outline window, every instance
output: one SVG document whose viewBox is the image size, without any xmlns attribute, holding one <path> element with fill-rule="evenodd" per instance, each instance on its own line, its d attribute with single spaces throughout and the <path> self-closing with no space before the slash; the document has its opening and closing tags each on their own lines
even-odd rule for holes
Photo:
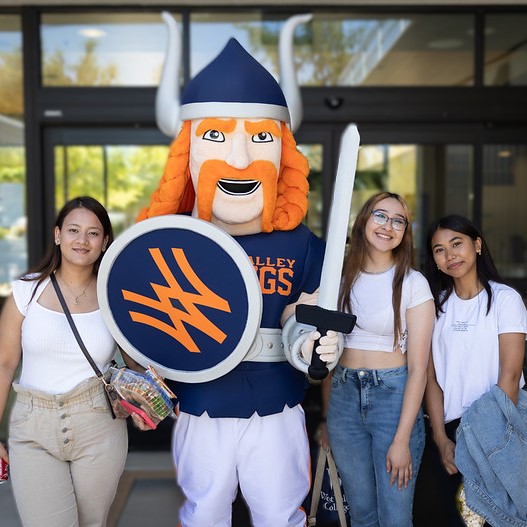
<svg viewBox="0 0 527 527">
<path fill-rule="evenodd" d="M 116 235 L 133 223 L 142 207 L 148 205 L 152 192 L 158 187 L 168 155 L 169 146 L 135 145 L 79 145 L 55 146 L 55 188 L 56 196 L 55 203 L 57 211 L 70 199 L 83 195 L 89 195 L 99 200 L 107 208 Z"/>
<path fill-rule="evenodd" d="M 167 39 L 167 30 L 160 14 L 94 13 L 81 13 L 77 14 L 43 14 L 41 28 L 42 66 L 42 86 L 126 86 L 130 87 L 157 86 L 161 74 Z"/>
<path fill-rule="evenodd" d="M 6 297 L 10 292 L 10 282 L 24 272 L 27 266 L 27 245 L 25 203 L 25 158 L 23 112 L 22 36 L 19 17 L 14 15 L 0 15 L 0 182 L 0 297 Z"/>
<path fill-rule="evenodd" d="M 312 86 L 472 86 L 474 81 L 473 59 L 474 55 L 474 18 L 470 15 L 435 14 L 427 15 L 377 15 L 339 13 L 316 13 L 305 37 L 298 45 L 298 53 L 302 58 L 299 73 L 301 84 Z"/>
<path fill-rule="evenodd" d="M 525 86 L 527 82 L 527 39 L 525 29 L 527 18 L 526 14 L 498 14 L 486 16 L 485 28 L 485 52 L 484 79 L 485 85 L 494 86 Z"/>
<path fill-rule="evenodd" d="M 323 236 L 322 214 L 323 214 L 322 177 L 323 151 L 323 144 L 298 144 L 298 149 L 303 153 L 308 160 L 310 169 L 308 177 L 309 187 L 308 210 L 305 220 L 305 224 L 309 227 L 312 232 L 321 237 Z"/>
<path fill-rule="evenodd" d="M 525 198 L 527 194 L 527 145 L 521 144 L 495 144 L 484 146 L 483 154 L 484 158 L 483 177 L 482 228 L 500 274 L 506 279 L 523 279 L 524 283 L 527 276 L 527 233 L 526 229 L 527 221 L 527 209 L 525 205 Z"/>
<path fill-rule="evenodd" d="M 278 60 L 277 56 L 279 33 L 285 17 L 274 16 L 263 18 L 263 14 L 259 10 L 245 12 L 231 13 L 192 13 L 190 19 L 191 79 L 215 58 L 221 51 L 231 37 L 235 37 L 244 48 L 276 77 L 278 76 Z"/>
<path fill-rule="evenodd" d="M 354 222 L 358 210 L 369 197 L 379 191 L 387 191 L 394 192 L 402 196 L 408 204 L 413 216 L 414 241 L 418 265 L 422 263 L 428 223 L 444 214 L 455 213 L 472 217 L 472 184 L 473 149 L 471 145 L 413 144 L 372 144 L 362 146 L 359 153 L 350 225 Z"/>
<path fill-rule="evenodd" d="M 472 86 L 474 82 L 474 17 L 470 15 L 437 14 L 427 15 L 370 15 L 318 12 L 310 23 L 297 27 L 295 34 L 295 57 L 300 85 L 309 86 Z M 277 61 L 277 47 L 279 31 L 286 17 L 276 18 L 255 11 L 235 14 L 197 13 L 191 15 L 191 73 L 192 77 L 214 58 L 231 36 L 235 37 L 246 49 L 276 76 L 278 72 Z"/>
</svg>

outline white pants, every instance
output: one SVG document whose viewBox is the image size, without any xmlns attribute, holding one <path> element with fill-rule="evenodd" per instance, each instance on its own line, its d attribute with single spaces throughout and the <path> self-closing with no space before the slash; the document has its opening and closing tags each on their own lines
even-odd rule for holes
<svg viewBox="0 0 527 527">
<path fill-rule="evenodd" d="M 187 498 L 179 513 L 182 527 L 227 527 L 231 525 L 232 505 L 239 485 L 250 510 L 254 527 L 303 527 L 306 523 L 306 516 L 301 506 L 308 493 L 310 485 L 310 469 L 309 444 L 305 428 L 305 418 L 303 408 L 299 405 L 293 408 L 286 407 L 282 413 L 261 417 L 256 414 L 247 419 L 239 418 L 210 418 L 206 413 L 199 417 L 180 412 L 175 426 L 173 438 L 173 451 L 178 483 Z"/>
</svg>

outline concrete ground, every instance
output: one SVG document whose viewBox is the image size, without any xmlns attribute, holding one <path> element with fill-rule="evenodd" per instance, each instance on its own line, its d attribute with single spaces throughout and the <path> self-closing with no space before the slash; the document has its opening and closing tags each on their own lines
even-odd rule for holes
<svg viewBox="0 0 527 527">
<path fill-rule="evenodd" d="M 178 512 L 183 500 L 183 496 L 175 481 L 173 473 L 171 455 L 169 451 L 133 451 L 129 453 L 127 462 L 114 504 L 111 510 L 107 527 L 176 527 L 179 521 Z M 441 504 L 437 503 L 436 492 L 432 475 L 426 472 L 426 463 L 420 473 L 414 509 L 414 527 L 452 527 L 441 511 Z M 15 505 L 10 481 L 0 485 L 0 527 L 22 527 Z M 238 498 L 233 507 L 233 527 L 251 527 L 247 511 L 242 500 Z M 325 525 L 321 524 L 321 527 L 337 527 L 337 524 Z"/>
<path fill-rule="evenodd" d="M 157 452 L 142 451 L 129 453 L 127 462 L 114 504 L 111 511 L 107 527 L 143 527 L 147 525 L 158 527 L 175 527 L 178 523 L 178 511 L 183 499 L 180 488 L 176 485 L 173 473 L 171 455 L 169 451 Z M 0 486 L 0 526 L 5 527 L 22 527 L 17 511 L 9 480 Z"/>
</svg>

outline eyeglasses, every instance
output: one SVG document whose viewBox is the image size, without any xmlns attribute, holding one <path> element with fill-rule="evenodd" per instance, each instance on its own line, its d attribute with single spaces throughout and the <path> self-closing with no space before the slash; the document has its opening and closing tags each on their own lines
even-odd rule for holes
<svg viewBox="0 0 527 527">
<path fill-rule="evenodd" d="M 375 210 L 371 212 L 374 222 L 378 225 L 385 225 L 389 221 L 391 221 L 392 228 L 397 231 L 404 231 L 408 223 L 405 219 L 399 218 L 397 217 L 391 218 L 386 214 L 379 210 Z"/>
</svg>

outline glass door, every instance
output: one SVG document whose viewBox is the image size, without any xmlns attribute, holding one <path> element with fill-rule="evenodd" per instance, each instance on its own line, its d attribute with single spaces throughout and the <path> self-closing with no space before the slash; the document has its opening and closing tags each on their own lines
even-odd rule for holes
<svg viewBox="0 0 527 527">
<path fill-rule="evenodd" d="M 417 264 L 421 264 L 427 224 L 439 215 L 454 212 L 472 217 L 474 213 L 473 168 L 474 147 L 466 134 L 447 133 L 407 129 L 403 130 L 391 127 L 359 126 L 361 140 L 349 223 L 351 228 L 359 209 L 370 196 L 380 191 L 388 191 L 400 194 L 408 203 L 412 212 Z M 338 166 L 340 139 L 343 129 L 336 126 L 303 126 L 297 136 L 300 145 L 308 143 L 312 151 L 317 147 L 320 151 L 321 162 L 314 174 L 317 194 L 311 207 L 321 208 L 322 232 L 326 230 L 332 196 L 332 186 Z"/>
<path fill-rule="evenodd" d="M 417 265 L 421 266 L 427 226 L 431 221 L 445 214 L 454 213 L 465 215 L 482 227 L 500 272 L 527 296 L 527 239 L 524 235 L 526 186 L 527 178 L 527 145 L 511 141 L 505 131 L 488 132 L 476 126 L 447 127 L 426 125 L 392 125 L 358 125 L 361 139 L 350 221 L 351 226 L 360 207 L 374 193 L 385 190 L 398 193 L 406 199 L 412 211 Z M 77 195 L 89 194 L 100 200 L 109 210 L 117 233 L 133 223 L 140 209 L 146 204 L 161 178 L 169 149 L 169 139 L 154 128 L 49 128 L 45 135 L 45 162 L 46 224 L 52 225 L 56 212 L 66 200 Z M 310 203 L 305 223 L 318 235 L 325 236 L 338 160 L 343 125 L 304 123 L 295 136 L 298 146 L 310 162 Z"/>
<path fill-rule="evenodd" d="M 58 128 L 49 130 L 46 136 L 46 191 L 51 199 L 47 215 L 51 222 L 56 213 L 66 201 L 76 196 L 89 195 L 99 200 L 108 209 L 116 235 L 132 224 L 143 206 L 147 204 L 153 191 L 158 187 L 168 155 L 170 140 L 154 129 L 141 129 L 137 130 L 104 128 L 100 129 Z"/>
</svg>

